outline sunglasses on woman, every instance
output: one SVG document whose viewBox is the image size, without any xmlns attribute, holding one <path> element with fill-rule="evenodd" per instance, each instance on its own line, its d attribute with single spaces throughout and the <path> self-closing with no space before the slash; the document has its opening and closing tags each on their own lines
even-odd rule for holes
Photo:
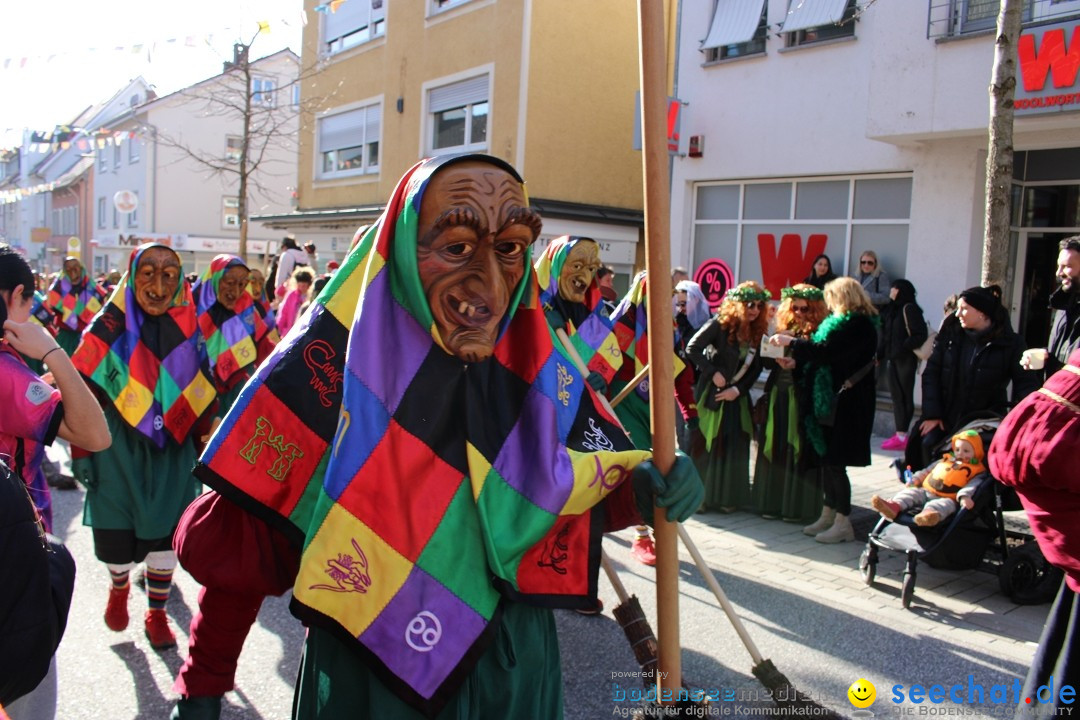
<svg viewBox="0 0 1080 720">
<path fill-rule="evenodd" d="M 806 305 L 793 305 L 791 308 L 792 312 L 796 313 L 800 313 L 800 314 L 809 312 L 809 307 Z"/>
<path fill-rule="evenodd" d="M 744 303 L 745 307 L 750 310 L 755 309 L 761 308 L 765 305 L 763 301 L 750 301 Z"/>
<path fill-rule="evenodd" d="M 860 261 L 860 264 L 863 265 L 874 266 L 876 263 L 872 260 L 865 259 Z"/>
</svg>

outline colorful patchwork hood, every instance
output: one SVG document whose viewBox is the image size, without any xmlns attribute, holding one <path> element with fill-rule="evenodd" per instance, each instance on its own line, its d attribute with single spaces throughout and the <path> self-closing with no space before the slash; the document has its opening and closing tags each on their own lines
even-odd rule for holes
<svg viewBox="0 0 1080 720">
<path fill-rule="evenodd" d="M 595 242 L 588 238 L 561 236 L 553 240 L 535 262 L 535 270 L 540 292 L 540 302 L 545 309 L 556 308 L 569 323 L 568 333 L 575 348 L 590 370 L 599 372 L 609 384 L 622 364 L 623 356 L 611 322 L 603 313 L 603 301 L 595 278 L 586 292 L 584 303 L 571 303 L 560 296 L 558 285 L 563 266 L 572 248 L 580 242 Z"/>
<path fill-rule="evenodd" d="M 256 301 L 249 292 L 242 292 L 231 311 L 218 301 L 219 283 L 227 271 L 235 267 L 247 267 L 238 255 L 220 254 L 213 258 L 210 265 L 196 283 L 192 290 L 196 303 L 201 346 L 208 365 L 216 381 L 222 386 L 236 373 L 255 363 L 257 358 L 257 344 L 272 331 L 256 308 Z"/>
<path fill-rule="evenodd" d="M 603 411 L 572 362 L 555 350 L 529 261 L 502 324 L 492 358 L 468 365 L 445 351 L 420 281 L 417 258 L 417 230 L 422 197 L 434 173 L 457 160 L 480 159 L 518 176 L 502 161 L 485 156 L 461 155 L 424 160 L 401 179 L 380 220 L 367 231 L 294 330 L 261 365 L 213 436 L 195 471 L 202 480 L 274 525 L 305 547 L 294 589 L 293 611 L 306 622 L 325 627 L 358 652 L 388 686 L 421 711 L 434 716 L 455 693 L 493 637 L 502 597 L 555 607 L 587 607 L 595 594 L 602 512 L 596 505 L 648 454 L 634 450 L 614 419 Z"/>
<path fill-rule="evenodd" d="M 88 325 L 101 308 L 106 298 L 105 292 L 94 283 L 87 273 L 85 267 L 81 267 L 81 276 L 78 282 L 72 283 L 66 273 L 61 272 L 49 289 L 45 305 L 57 315 L 61 325 L 73 331 L 79 332 Z"/>
<path fill-rule="evenodd" d="M 161 449 L 169 441 L 183 444 L 198 419 L 210 406 L 216 395 L 214 385 L 204 370 L 199 356 L 196 314 L 190 287 L 182 277 L 168 311 L 158 318 L 145 314 L 137 303 L 132 280 L 142 253 L 154 248 L 172 249 L 158 243 L 145 243 L 132 251 L 127 272 L 102 310 L 87 328 L 72 358 L 74 366 L 110 400 L 125 422 Z"/>
<path fill-rule="evenodd" d="M 636 376 L 649 363 L 649 351 L 647 305 L 647 288 L 646 271 L 641 271 L 635 276 L 627 293 L 616 307 L 612 314 L 615 332 L 624 356 L 624 363 L 633 362 L 633 371 L 628 377 Z M 635 389 L 635 393 L 645 402 L 649 402 L 649 381 L 647 377 Z M 674 360 L 673 376 L 677 377 L 685 367 L 685 363 L 675 353 Z M 673 349 L 677 340 L 675 335 L 677 329 L 672 318 L 672 327 Z M 623 374 L 629 372 L 624 369 Z"/>
</svg>

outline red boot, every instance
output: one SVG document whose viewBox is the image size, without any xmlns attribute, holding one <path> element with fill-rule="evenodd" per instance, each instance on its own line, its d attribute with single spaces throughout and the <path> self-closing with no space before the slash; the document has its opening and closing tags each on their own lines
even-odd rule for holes
<svg viewBox="0 0 1080 720">
<path fill-rule="evenodd" d="M 104 616 L 105 623 L 109 629 L 118 632 L 125 630 L 129 623 L 129 616 L 127 606 L 130 587 L 119 589 L 111 586 Z"/>
<path fill-rule="evenodd" d="M 643 564 L 654 567 L 656 563 L 655 548 L 651 536 L 636 536 L 631 549 L 631 553 L 632 557 Z"/>
<path fill-rule="evenodd" d="M 163 608 L 146 610 L 145 619 L 145 633 L 153 649 L 165 649 L 177 646 L 176 638 L 169 624 L 168 618 Z"/>
</svg>

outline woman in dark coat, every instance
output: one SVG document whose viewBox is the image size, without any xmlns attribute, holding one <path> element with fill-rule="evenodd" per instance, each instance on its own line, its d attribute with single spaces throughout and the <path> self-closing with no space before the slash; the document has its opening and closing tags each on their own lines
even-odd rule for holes
<svg viewBox="0 0 1080 720">
<path fill-rule="evenodd" d="M 752 425 L 750 414 L 750 390 L 761 371 L 761 359 L 758 353 L 760 340 L 767 327 L 766 302 L 771 295 L 756 282 L 744 282 L 727 292 L 716 316 L 702 326 L 689 342 L 686 352 L 700 372 L 695 391 L 701 433 L 704 439 L 705 453 L 694 458 L 706 488 L 705 509 L 732 512 L 749 503 L 749 456 Z"/>
<path fill-rule="evenodd" d="M 887 373 L 895 423 L 895 434 L 882 444 L 883 450 L 902 450 L 907 442 L 906 432 L 912 420 L 914 412 L 914 384 L 919 361 L 914 351 L 923 344 L 928 336 L 928 328 L 921 308 L 916 302 L 916 292 L 914 286 L 905 279 L 896 279 L 891 283 L 890 294 L 891 299 L 882 312 L 882 332 L 879 339 L 878 356 L 879 363 L 887 363 Z"/>
<path fill-rule="evenodd" d="M 820 519 L 802 531 L 820 542 L 834 543 L 854 540 L 854 534 L 849 518 L 851 510 L 851 488 L 846 466 L 866 466 L 870 464 L 870 438 L 874 419 L 876 395 L 873 372 L 877 342 L 877 312 L 858 281 L 845 277 L 829 282 L 824 291 L 825 300 L 832 314 L 823 321 L 811 339 L 799 339 L 787 334 L 774 335 L 770 342 L 780 345 L 790 345 L 796 365 L 796 376 L 804 389 L 804 425 L 807 438 L 823 471 L 824 505 Z"/>
<path fill-rule="evenodd" d="M 812 285 L 817 288 L 823 290 L 827 283 L 837 278 L 837 276 L 833 271 L 830 258 L 824 254 L 816 256 L 812 264 L 810 273 L 802 282 Z"/>
<path fill-rule="evenodd" d="M 1013 404 L 1038 388 L 1041 372 L 1022 369 L 1020 362 L 1026 344 L 1012 329 L 1006 312 L 993 288 L 973 287 L 960 294 L 956 314 L 957 322 L 943 324 L 922 377 L 922 416 L 916 426 L 919 434 L 907 444 L 904 462 L 914 468 L 926 467 L 935 454 L 934 449 L 976 412 L 1003 415 L 1009 410 L 1008 388 L 1011 381 Z"/>
</svg>

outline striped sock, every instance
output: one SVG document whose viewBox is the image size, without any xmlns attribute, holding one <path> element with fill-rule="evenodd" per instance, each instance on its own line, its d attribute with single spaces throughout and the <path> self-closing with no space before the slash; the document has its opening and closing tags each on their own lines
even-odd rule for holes
<svg viewBox="0 0 1080 720">
<path fill-rule="evenodd" d="M 112 587 L 117 590 L 123 590 L 130 587 L 130 581 L 129 583 L 130 573 L 129 569 L 117 572 L 110 568 L 109 571 Z"/>
<path fill-rule="evenodd" d="M 146 590 L 150 609 L 163 609 L 170 594 L 173 574 L 173 569 L 164 570 L 147 567 L 145 572 Z"/>
</svg>

